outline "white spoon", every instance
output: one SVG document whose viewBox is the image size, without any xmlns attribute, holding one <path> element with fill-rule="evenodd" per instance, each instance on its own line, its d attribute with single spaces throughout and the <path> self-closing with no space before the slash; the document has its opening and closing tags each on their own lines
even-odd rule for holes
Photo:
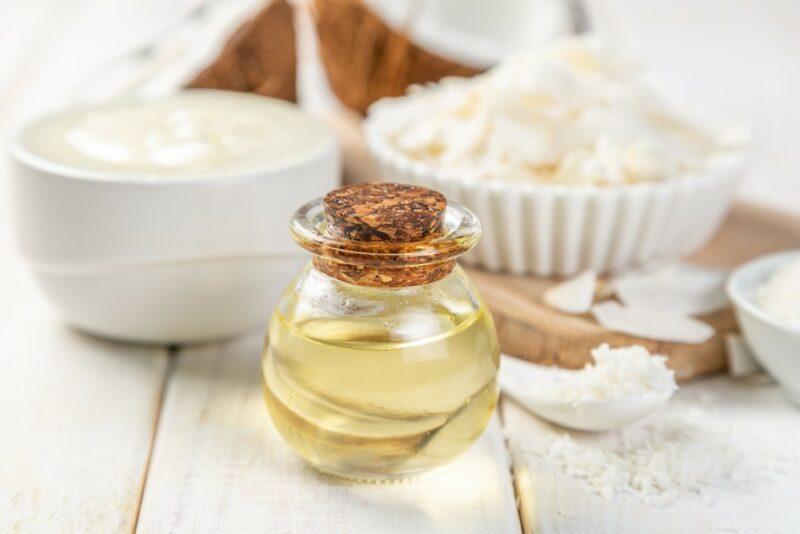
<svg viewBox="0 0 800 534">
<path fill-rule="evenodd" d="M 541 384 L 555 379 L 568 380 L 570 375 L 580 372 L 528 363 L 513 357 L 503 356 L 498 379 L 503 393 L 509 396 L 535 414 L 553 423 L 572 429 L 588 431 L 605 431 L 615 429 L 646 417 L 666 403 L 674 392 L 673 388 L 665 388 L 649 391 L 643 394 L 596 400 L 561 401 L 547 398 L 537 392 L 537 382 Z"/>
</svg>

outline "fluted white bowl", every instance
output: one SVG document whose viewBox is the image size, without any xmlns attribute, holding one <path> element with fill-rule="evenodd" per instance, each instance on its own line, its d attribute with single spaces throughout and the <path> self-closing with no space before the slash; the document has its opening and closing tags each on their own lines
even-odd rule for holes
<svg viewBox="0 0 800 534">
<path fill-rule="evenodd" d="M 658 183 L 643 183 L 610 187 L 568 186 L 469 179 L 430 165 L 413 160 L 394 147 L 382 136 L 373 131 L 367 122 L 365 134 L 369 150 L 380 170 L 382 179 L 419 184 L 439 190 L 448 198 L 461 203 L 476 213 L 484 227 L 482 241 L 463 260 L 490 270 L 542 276 L 570 275 L 585 269 L 608 272 L 664 258 L 675 258 L 691 254 L 709 241 L 724 219 L 747 162 L 746 152 L 717 157 L 706 172 L 690 174 Z"/>
</svg>

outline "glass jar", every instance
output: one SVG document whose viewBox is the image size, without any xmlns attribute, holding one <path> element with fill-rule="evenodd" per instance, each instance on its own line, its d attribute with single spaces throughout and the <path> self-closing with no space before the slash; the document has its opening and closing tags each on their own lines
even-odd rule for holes
<svg viewBox="0 0 800 534">
<path fill-rule="evenodd" d="M 429 189 L 395 184 L 364 184 L 339 189 L 298 209 L 291 222 L 291 233 L 300 246 L 312 252 L 314 258 L 286 291 L 271 317 L 263 360 L 264 391 L 269 412 L 280 433 L 305 460 L 323 472 L 359 480 L 379 480 L 409 477 L 449 461 L 467 449 L 484 432 L 498 399 L 496 376 L 499 364 L 499 346 L 491 316 L 455 258 L 469 250 L 479 240 L 480 224 L 472 213 Z M 345 209 L 334 200 L 345 198 Z M 382 203 L 388 210 L 373 209 Z"/>
</svg>

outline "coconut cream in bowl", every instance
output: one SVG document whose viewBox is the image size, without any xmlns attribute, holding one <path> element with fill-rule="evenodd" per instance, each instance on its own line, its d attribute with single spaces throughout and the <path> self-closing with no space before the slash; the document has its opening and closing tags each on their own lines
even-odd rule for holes
<svg viewBox="0 0 800 534">
<path fill-rule="evenodd" d="M 96 334 L 133 341 L 166 343 L 199 341 L 225 337 L 262 326 L 281 291 L 304 261 L 284 231 L 293 207 L 306 198 L 322 195 L 339 183 L 339 153 L 334 137 L 326 128 L 287 103 L 255 95 L 195 89 L 156 99 L 119 101 L 65 110 L 29 123 L 18 135 L 9 150 L 14 162 L 13 195 L 18 246 L 42 292 L 69 323 Z"/>
<path fill-rule="evenodd" d="M 492 270 L 505 270 L 516 274 L 569 275 L 585 269 L 608 271 L 663 258 L 674 258 L 694 252 L 710 238 L 723 220 L 750 150 L 747 129 L 707 114 L 679 108 L 649 88 L 636 61 L 591 37 L 571 37 L 558 40 L 546 48 L 510 58 L 483 75 L 468 79 L 452 78 L 435 85 L 418 88 L 406 96 L 378 101 L 371 109 L 364 128 L 369 148 L 387 179 L 425 184 L 468 206 L 484 224 L 484 237 L 469 260 Z"/>
<path fill-rule="evenodd" d="M 760 257 L 734 270 L 728 281 L 727 292 L 733 304 L 739 325 L 750 347 L 761 364 L 784 389 L 789 397 L 800 406 L 800 249 Z"/>
</svg>

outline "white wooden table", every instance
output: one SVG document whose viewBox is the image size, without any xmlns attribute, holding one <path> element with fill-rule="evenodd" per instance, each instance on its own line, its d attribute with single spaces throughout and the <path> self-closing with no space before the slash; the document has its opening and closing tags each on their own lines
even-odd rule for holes
<svg viewBox="0 0 800 534">
<path fill-rule="evenodd" d="M 543 473 L 524 451 L 527 443 L 549 428 L 508 401 L 475 447 L 445 470 L 409 484 L 377 486 L 349 484 L 318 475 L 295 456 L 271 427 L 261 396 L 258 364 L 261 333 L 224 343 L 175 350 L 122 345 L 90 337 L 63 326 L 34 291 L 13 251 L 6 217 L 0 225 L 0 334 L 4 349 L 0 362 L 0 532 L 345 532 L 386 533 L 645 532 L 800 532 L 800 479 L 762 485 L 750 493 L 734 493 L 717 507 L 705 508 L 683 501 L 669 508 L 653 508 L 623 499 L 610 504 L 566 477 Z M 800 45 L 790 29 L 800 21 L 800 9 L 785 0 L 758 3 L 745 0 L 674 1 L 659 7 L 646 0 L 624 1 L 616 13 L 634 24 L 628 28 L 643 51 L 655 60 L 656 73 L 668 86 L 750 120 L 764 143 L 744 190 L 750 197 L 800 211 L 799 158 L 793 126 L 800 123 Z M 4 140 L 21 120 L 61 103 L 65 94 L 103 62 L 148 39 L 201 0 L 70 0 L 0 0 L 0 135 Z M 705 392 L 730 420 L 767 436 L 787 454 L 799 456 L 800 413 L 787 405 L 776 388 L 718 378 L 689 386 L 689 393 Z M 5 179 L 0 190 L 4 215 L 8 212 Z M 596 0 L 594 6 L 605 10 L 607 0 Z"/>
</svg>

